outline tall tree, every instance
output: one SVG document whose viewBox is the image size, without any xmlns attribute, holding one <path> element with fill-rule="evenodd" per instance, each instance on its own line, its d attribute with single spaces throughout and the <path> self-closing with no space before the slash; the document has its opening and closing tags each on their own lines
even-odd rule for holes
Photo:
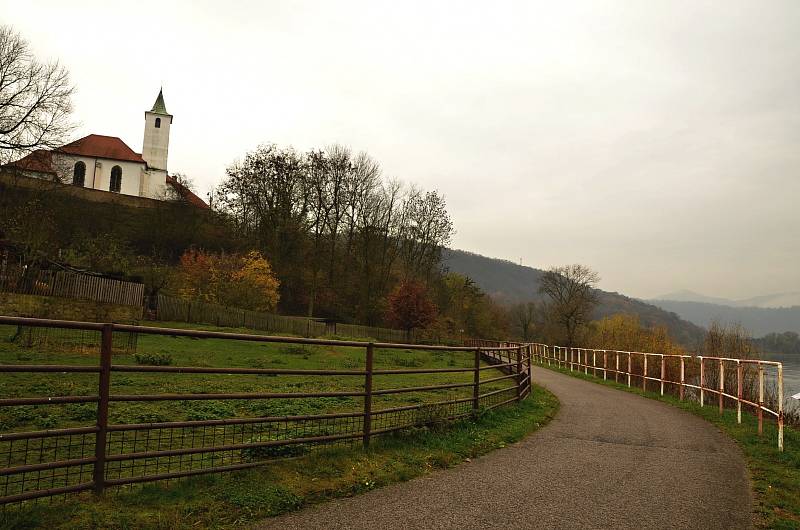
<svg viewBox="0 0 800 530">
<path fill-rule="evenodd" d="M 74 127 L 69 119 L 72 109 L 71 99 L 73 91 L 67 70 L 56 61 L 40 62 L 33 54 L 27 41 L 9 25 L 0 26 L 0 163 L 7 163 L 37 148 L 54 148 L 64 144 Z"/>
<path fill-rule="evenodd" d="M 599 275 L 588 267 L 578 264 L 563 266 L 550 268 L 543 276 L 540 281 L 539 291 L 548 296 L 549 302 L 547 307 L 548 316 L 561 332 L 562 339 L 566 341 L 566 346 L 576 346 L 578 334 L 590 320 L 594 309 L 598 302 L 598 296 L 594 287 L 599 281 Z"/>
</svg>

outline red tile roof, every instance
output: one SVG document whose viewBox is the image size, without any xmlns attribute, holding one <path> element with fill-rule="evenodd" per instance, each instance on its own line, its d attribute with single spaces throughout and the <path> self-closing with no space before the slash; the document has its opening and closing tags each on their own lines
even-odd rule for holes
<svg viewBox="0 0 800 530">
<path fill-rule="evenodd" d="M 140 154 L 136 153 L 119 138 L 115 137 L 92 134 L 68 144 L 58 149 L 58 151 L 68 154 L 98 158 L 102 158 L 141 163 L 145 163 Z"/>
<path fill-rule="evenodd" d="M 174 177 L 167 175 L 166 180 L 167 184 L 171 186 L 185 201 L 199 208 L 208 209 L 209 207 L 203 200 L 186 187 L 177 181 Z"/>
<path fill-rule="evenodd" d="M 31 171 L 51 174 L 56 175 L 56 171 L 53 169 L 52 162 L 52 151 L 40 149 L 32 152 L 19 160 L 10 163 L 6 166 L 20 170 Z"/>
</svg>

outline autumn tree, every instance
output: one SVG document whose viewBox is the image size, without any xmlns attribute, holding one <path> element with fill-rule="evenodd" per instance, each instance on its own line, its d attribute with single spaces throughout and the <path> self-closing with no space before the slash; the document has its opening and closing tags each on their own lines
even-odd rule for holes
<svg viewBox="0 0 800 530">
<path fill-rule="evenodd" d="M 392 324 L 406 331 L 409 336 L 412 330 L 416 328 L 424 328 L 433 322 L 437 315 L 437 308 L 430 298 L 425 286 L 418 282 L 412 280 L 408 280 L 399 284 L 388 296 L 387 320 Z"/>
<path fill-rule="evenodd" d="M 279 299 L 279 283 L 275 276 L 267 259 L 256 250 L 243 255 L 234 253 L 226 254 L 216 254 L 190 248 L 181 256 L 179 269 L 182 277 L 181 286 L 178 291 L 182 297 L 239 308 L 263 311 L 275 311 Z"/>
<path fill-rule="evenodd" d="M 591 319 L 592 313 L 598 302 L 597 292 L 594 287 L 599 281 L 599 275 L 588 267 L 578 264 L 557 267 L 553 267 L 544 273 L 540 281 L 539 291 L 549 298 L 546 308 L 547 316 L 559 331 L 567 346 L 575 346 L 580 332 Z"/>
</svg>

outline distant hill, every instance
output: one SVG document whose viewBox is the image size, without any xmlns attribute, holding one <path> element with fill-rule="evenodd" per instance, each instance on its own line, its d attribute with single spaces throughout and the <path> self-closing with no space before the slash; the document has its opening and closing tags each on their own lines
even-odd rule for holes
<svg viewBox="0 0 800 530">
<path fill-rule="evenodd" d="M 491 258 L 464 251 L 447 249 L 443 254 L 443 263 L 450 270 L 470 277 L 486 292 L 501 303 L 513 304 L 522 302 L 541 300 L 542 296 L 538 291 L 539 281 L 545 271 L 525 266 L 519 265 L 507 260 Z M 690 348 L 696 347 L 703 337 L 705 331 L 696 325 L 681 319 L 678 315 L 662 309 L 651 304 L 616 293 L 600 291 L 600 304 L 596 312 L 596 319 L 618 313 L 638 314 L 641 323 L 648 326 L 661 325 L 666 326 L 673 339 Z"/>
<path fill-rule="evenodd" d="M 708 326 L 713 319 L 725 323 L 741 323 L 753 336 L 758 337 L 771 333 L 781 333 L 787 331 L 800 332 L 800 306 L 773 308 L 769 307 L 734 307 L 725 305 L 688 301 L 662 300 L 650 300 L 651 303 L 661 308 L 675 313 L 681 317 L 700 326 Z"/>
<path fill-rule="evenodd" d="M 682 290 L 660 296 L 652 300 L 653 303 L 664 300 L 668 301 L 689 302 L 705 303 L 733 307 L 783 308 L 787 308 L 795 306 L 800 306 L 800 292 L 788 292 L 757 296 L 745 299 L 735 300 L 708 296 L 689 290 Z"/>
</svg>

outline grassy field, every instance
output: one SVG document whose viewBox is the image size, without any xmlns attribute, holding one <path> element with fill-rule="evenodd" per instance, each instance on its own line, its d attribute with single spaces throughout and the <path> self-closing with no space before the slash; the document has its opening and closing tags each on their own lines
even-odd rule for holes
<svg viewBox="0 0 800 530">
<path fill-rule="evenodd" d="M 743 412 L 742 423 L 738 425 L 736 410 L 726 410 L 721 416 L 716 406 L 701 407 L 694 401 L 681 401 L 676 397 L 669 395 L 662 396 L 656 392 L 643 392 L 639 387 L 633 387 L 578 372 L 551 366 L 547 368 L 569 375 L 666 402 L 700 416 L 717 426 L 736 441 L 745 455 L 752 480 L 755 497 L 756 521 L 759 527 L 775 529 L 800 529 L 800 431 L 790 427 L 785 427 L 784 452 L 779 452 L 777 448 L 777 428 L 774 422 L 765 420 L 763 436 L 757 435 L 757 417 Z"/>
<path fill-rule="evenodd" d="M 328 498 L 349 495 L 453 465 L 519 438 L 545 422 L 554 412 L 558 402 L 549 394 L 538 388 L 533 398 L 506 410 L 482 411 L 478 421 L 460 421 L 452 427 L 414 428 L 410 434 L 375 438 L 369 452 L 361 451 L 360 440 L 321 447 L 291 446 L 302 450 L 268 452 L 236 451 L 229 461 L 211 460 L 210 465 L 269 459 L 271 463 L 253 470 L 109 491 L 103 500 L 85 494 L 48 507 L 46 502 L 5 511 L 3 525 L 15 528 L 45 526 L 70 528 L 183 527 L 225 527 L 296 508 Z M 114 354 L 114 365 L 168 363 L 173 366 L 326 369 L 364 369 L 365 348 L 247 342 L 216 339 L 193 339 L 140 334 L 135 354 Z M 111 402 L 109 412 L 110 425 L 118 424 L 314 414 L 363 411 L 362 397 L 337 396 L 316 398 L 134 402 Z M 111 395 L 123 394 L 362 391 L 364 376 L 171 374 L 112 372 Z M 126 437 L 124 432 L 108 434 L 118 453 L 186 447 L 204 446 L 243 442 L 268 435 L 281 438 L 360 431 L 360 419 L 342 427 L 324 421 L 309 428 L 288 421 L 280 431 L 249 431 L 214 427 L 197 431 L 184 428 L 146 440 Z M 97 349 L 80 343 L 96 343 L 100 336 L 83 336 L 65 344 L 27 343 L 17 337 L 16 327 L 0 326 L 0 364 L 45 364 L 98 365 Z M 19 432 L 94 425 L 95 403 L 0 407 L 0 433 Z M 0 396 L 9 397 L 97 395 L 97 374 L 61 373 L 1 373 Z M 474 361 L 472 353 L 403 349 L 375 349 L 374 369 L 409 368 L 470 368 Z M 0 440 L 0 457 L 7 466 L 77 457 L 68 443 L 43 446 L 41 452 Z M 388 375 L 374 375 L 374 389 L 472 382 L 472 372 Z M 472 396 L 471 387 L 422 392 L 413 392 L 373 397 L 373 410 Z M 183 463 L 165 457 L 158 461 L 146 459 L 138 469 L 118 467 L 112 478 L 186 469 Z M 375 415 L 373 429 L 410 419 Z M 513 386 L 511 379 L 483 384 L 481 393 Z M 207 467 L 213 453 L 188 460 L 188 468 Z M 83 456 L 93 454 L 93 434 L 88 434 L 80 447 Z M 83 476 L 72 482 L 52 482 L 39 487 L 53 487 L 90 480 L 90 465 Z M 18 482 L 8 481 L 4 495 L 26 490 Z M 496 369 L 482 371 L 482 380 L 502 375 Z M 181 325 L 189 328 L 246 332 L 250 331 Z M 515 394 L 500 394 L 505 399 Z"/>
<path fill-rule="evenodd" d="M 353 348 L 182 338 L 139 334 L 136 354 L 114 356 L 113 364 L 153 364 L 158 357 L 164 359 L 174 366 L 323 369 L 364 369 L 364 348 Z M 113 373 L 111 383 L 111 394 L 278 392 L 359 391 L 363 389 L 363 376 L 291 376 L 131 373 Z M 357 411 L 362 410 L 362 397 L 299 399 L 143 402 L 119 402 L 110 404 L 110 424 L 170 421 L 220 419 L 234 417 L 279 416 Z M 74 374 L 8 373 L 0 376 L 0 395 L 9 397 L 97 395 L 97 376 L 93 374 Z M 34 430 L 87 425 L 87 419 L 94 417 L 95 404 L 69 404 L 61 406 L 15 407 L 0 411 L 0 432 Z M 16 331 L 16 327 L 0 326 L 0 362 L 7 364 L 47 364 L 98 365 L 98 355 L 93 348 L 27 347 L 11 340 Z M 472 367 L 473 359 L 471 352 L 433 352 L 417 350 L 375 349 L 374 369 Z M 472 373 L 456 373 L 374 376 L 374 388 L 381 389 L 465 382 L 472 382 Z M 375 396 L 372 408 L 377 409 L 472 395 L 470 387 L 419 393 L 410 393 Z M 249 330 L 166 323 L 161 326 L 238 332 L 252 332 Z M 488 391 L 509 386 L 509 380 L 487 384 L 481 391 Z M 503 375 L 493 369 L 482 373 L 483 379 Z"/>
</svg>

